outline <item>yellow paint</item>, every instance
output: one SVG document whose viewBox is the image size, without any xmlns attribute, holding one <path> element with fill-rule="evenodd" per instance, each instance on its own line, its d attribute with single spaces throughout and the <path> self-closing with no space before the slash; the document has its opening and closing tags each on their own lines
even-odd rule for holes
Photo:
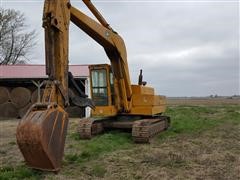
<svg viewBox="0 0 240 180">
<path fill-rule="evenodd" d="M 143 94 L 150 95 L 154 95 L 154 88 L 150 87 L 143 86 L 137 85 L 131 85 L 133 94 Z"/>
<path fill-rule="evenodd" d="M 115 106 L 98 106 L 94 109 L 96 110 L 92 110 L 92 116 L 115 116 L 117 113 Z"/>
<path fill-rule="evenodd" d="M 132 107 L 130 114 L 133 115 L 154 115 L 162 113 L 166 110 L 166 106 L 164 105 L 160 106 L 140 106 Z"/>
<path fill-rule="evenodd" d="M 155 106 L 164 105 L 166 104 L 166 97 L 162 96 L 154 95 L 145 95 L 137 94 L 133 94 L 132 98 L 133 104 L 133 106 L 150 106 L 157 105 Z"/>
</svg>

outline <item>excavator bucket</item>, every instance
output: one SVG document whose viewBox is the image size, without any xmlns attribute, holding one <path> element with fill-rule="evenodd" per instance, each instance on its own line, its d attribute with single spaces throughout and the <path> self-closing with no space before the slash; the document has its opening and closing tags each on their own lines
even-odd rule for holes
<svg viewBox="0 0 240 180">
<path fill-rule="evenodd" d="M 54 103 L 48 104 L 34 104 L 20 121 L 17 128 L 16 139 L 17 137 L 17 143 L 23 155 L 27 165 L 32 168 L 37 169 L 51 171 L 59 171 L 63 154 L 66 135 L 68 123 L 68 115 L 61 107 Z"/>
</svg>

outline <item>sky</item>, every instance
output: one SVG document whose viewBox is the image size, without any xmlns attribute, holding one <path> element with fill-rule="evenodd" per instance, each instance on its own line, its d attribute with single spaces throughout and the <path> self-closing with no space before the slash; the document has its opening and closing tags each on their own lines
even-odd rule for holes
<svg viewBox="0 0 240 180">
<path fill-rule="evenodd" d="M 128 60 L 131 79 L 133 84 L 137 83 L 139 71 L 143 69 L 144 81 L 147 81 L 147 85 L 155 88 L 156 93 L 168 96 L 190 96 L 229 95 L 240 94 L 240 57 L 239 43 L 240 39 L 239 26 L 239 1 L 235 0 L 218 1 L 216 0 L 197 0 L 193 1 L 167 0 L 134 0 L 91 0 L 94 4 L 113 28 L 116 31 L 122 36 L 126 44 L 128 56 Z M 31 64 L 44 64 L 45 60 L 44 49 L 44 37 L 42 25 L 42 20 L 43 0 L 0 0 L 0 5 L 4 8 L 10 8 L 18 10 L 24 13 L 26 17 L 26 22 L 29 26 L 29 29 L 35 29 L 37 32 L 37 46 L 33 48 L 29 59 Z M 102 47 L 71 23 L 70 28 L 69 58 L 70 64 L 93 64 L 110 63 Z M 71 4 L 91 17 L 93 17 L 81 0 L 72 0 Z"/>
</svg>

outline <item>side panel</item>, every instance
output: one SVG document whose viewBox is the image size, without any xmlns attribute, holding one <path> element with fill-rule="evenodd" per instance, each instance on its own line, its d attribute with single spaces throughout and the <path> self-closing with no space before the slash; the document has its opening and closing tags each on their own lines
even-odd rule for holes
<svg viewBox="0 0 240 180">
<path fill-rule="evenodd" d="M 143 106 L 133 107 L 130 113 L 132 115 L 145 115 L 150 116 L 158 114 L 160 114 L 166 111 L 166 106 L 164 105 L 160 106 Z"/>
<path fill-rule="evenodd" d="M 166 97 L 164 96 L 154 95 L 154 88 L 150 87 L 143 86 L 139 85 L 132 85 L 133 94 L 132 99 L 132 108 L 130 112 L 131 115 L 143 115 L 152 116 L 158 114 L 160 114 L 166 111 Z"/>
<path fill-rule="evenodd" d="M 92 110 L 92 114 L 90 115 L 95 116 L 113 116 L 117 115 L 117 112 L 115 106 L 98 106 L 94 109 L 96 110 Z"/>
<path fill-rule="evenodd" d="M 133 106 L 157 106 L 166 105 L 166 98 L 165 96 L 153 95 L 149 95 L 133 94 L 132 100 L 133 102 Z"/>
</svg>

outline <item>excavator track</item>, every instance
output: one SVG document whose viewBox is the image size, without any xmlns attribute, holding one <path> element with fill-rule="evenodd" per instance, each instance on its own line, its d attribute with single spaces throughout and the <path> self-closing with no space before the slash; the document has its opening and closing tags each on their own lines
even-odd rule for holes
<svg viewBox="0 0 240 180">
<path fill-rule="evenodd" d="M 78 126 L 77 130 L 79 135 L 81 139 L 91 139 L 92 137 L 93 136 L 99 134 L 104 131 L 103 122 L 100 120 L 89 118 L 84 118 L 86 119 L 81 119 Z"/>
<path fill-rule="evenodd" d="M 167 129 L 168 129 L 170 122 L 170 118 L 166 116 L 159 116 L 153 119 L 146 119 L 138 120 L 133 123 L 132 130 L 132 135 L 134 142 L 139 143 L 150 143 L 151 138 L 161 132 Z"/>
<path fill-rule="evenodd" d="M 118 122 L 118 123 L 109 119 L 99 119 L 89 118 L 81 119 L 79 122 L 78 128 L 77 130 L 79 135 L 81 139 L 90 139 L 95 135 L 99 134 L 103 132 L 105 128 L 110 129 L 122 129 L 131 128 L 132 130 L 132 137 L 134 142 L 139 143 L 150 143 L 151 138 L 161 132 L 167 129 L 168 129 L 170 122 L 170 118 L 166 116 L 158 116 L 151 118 L 147 119 L 143 119 L 132 121 L 131 120 L 123 122 L 122 123 Z"/>
</svg>

